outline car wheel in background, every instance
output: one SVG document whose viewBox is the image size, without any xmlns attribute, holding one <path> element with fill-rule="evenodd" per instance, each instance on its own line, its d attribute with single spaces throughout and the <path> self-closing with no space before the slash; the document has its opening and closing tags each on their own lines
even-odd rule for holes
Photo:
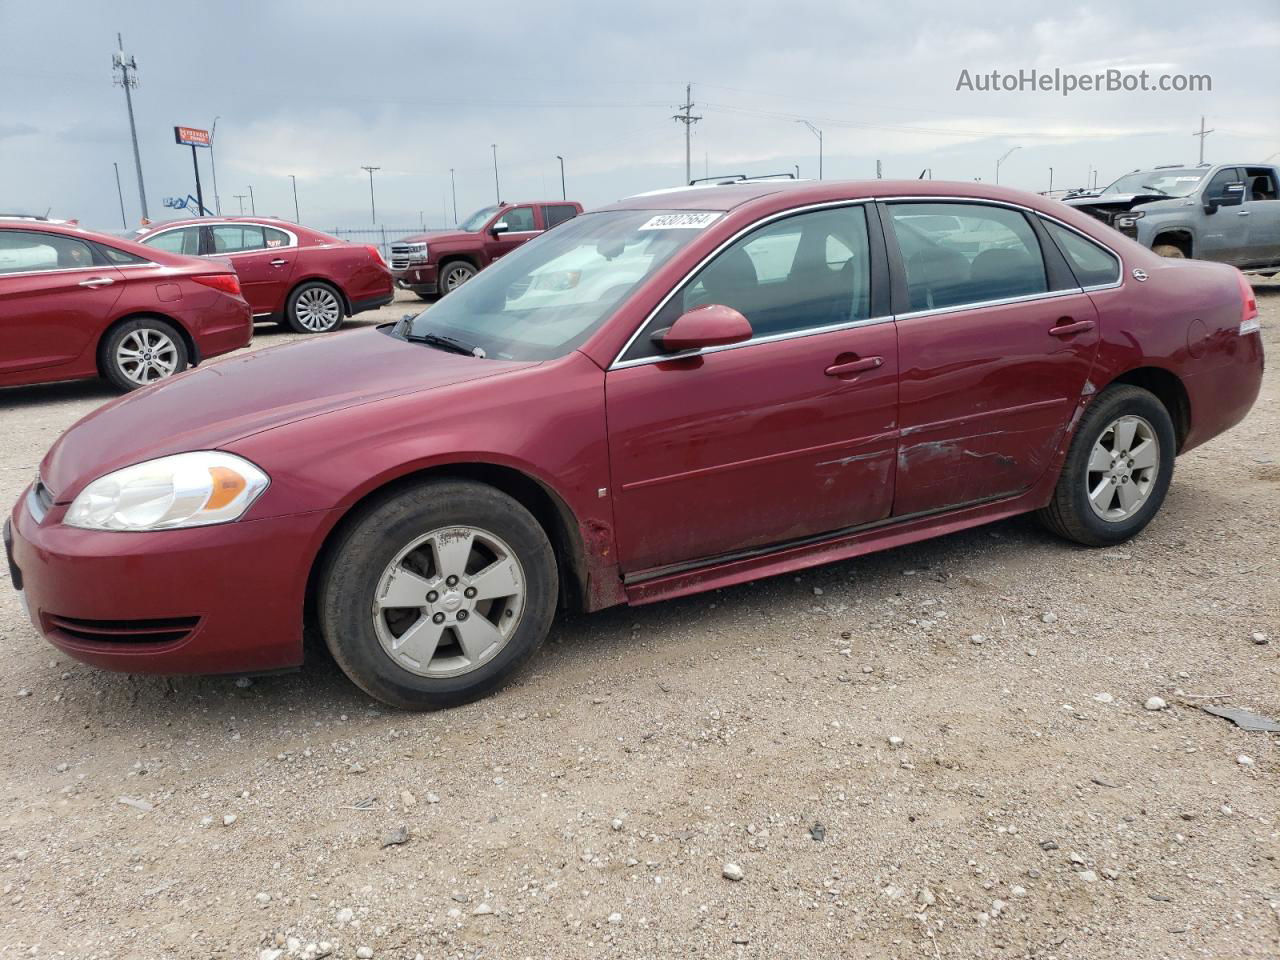
<svg viewBox="0 0 1280 960">
<path fill-rule="evenodd" d="M 296 333 L 313 334 L 330 332 L 340 326 L 344 317 L 344 308 L 340 294 L 331 285 L 318 281 L 310 281 L 300 285 L 290 294 L 285 309 L 285 321 L 288 327 Z"/>
<path fill-rule="evenodd" d="M 128 321 L 113 328 L 102 342 L 99 358 L 101 371 L 111 384 L 122 391 L 131 391 L 169 377 L 186 369 L 189 361 L 187 349 L 182 336 L 171 324 L 157 318 L 144 317 Z"/>
<path fill-rule="evenodd" d="M 465 261 L 453 261 L 441 267 L 439 284 L 441 296 L 447 294 L 472 278 L 478 272 L 474 266 Z"/>
<path fill-rule="evenodd" d="M 1036 515 L 1047 528 L 1061 536 L 1089 546 L 1106 546 L 1127 540 L 1143 529 L 1158 512 L 1171 482 L 1176 441 L 1172 420 L 1165 406 L 1150 392 L 1130 385 L 1115 385 L 1102 392 L 1088 408 L 1078 427 L 1050 504 Z"/>
<path fill-rule="evenodd" d="M 483 484 L 434 480 L 374 504 L 346 527 L 329 554 L 320 577 L 319 612 L 321 631 L 336 662 L 360 688 L 385 703 L 409 709 L 438 709 L 470 702 L 504 685 L 545 639 L 558 603 L 558 575 L 555 557 L 545 532 L 527 509 L 507 495 Z"/>
<path fill-rule="evenodd" d="M 1185 259 L 1186 256 L 1182 249 L 1172 244 L 1157 244 L 1153 246 L 1153 252 L 1162 257 L 1178 259 Z"/>
</svg>

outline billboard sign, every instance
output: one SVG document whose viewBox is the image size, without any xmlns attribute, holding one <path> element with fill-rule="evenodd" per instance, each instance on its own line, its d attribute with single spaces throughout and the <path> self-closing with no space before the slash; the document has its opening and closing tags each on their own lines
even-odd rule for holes
<svg viewBox="0 0 1280 960">
<path fill-rule="evenodd" d="M 182 145 L 189 145 L 195 147 L 211 147 L 209 130 L 180 126 L 174 126 L 175 143 Z"/>
</svg>

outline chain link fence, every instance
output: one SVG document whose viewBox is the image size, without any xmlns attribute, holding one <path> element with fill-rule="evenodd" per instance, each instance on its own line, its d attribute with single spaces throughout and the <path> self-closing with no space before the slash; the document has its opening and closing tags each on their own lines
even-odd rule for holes
<svg viewBox="0 0 1280 960">
<path fill-rule="evenodd" d="M 331 235 L 348 242 L 376 245 L 379 248 L 385 260 L 390 261 L 390 245 L 406 237 L 430 231 L 448 229 L 444 227 L 433 226 L 406 228 L 380 226 L 363 228 L 335 228 L 329 231 Z"/>
</svg>

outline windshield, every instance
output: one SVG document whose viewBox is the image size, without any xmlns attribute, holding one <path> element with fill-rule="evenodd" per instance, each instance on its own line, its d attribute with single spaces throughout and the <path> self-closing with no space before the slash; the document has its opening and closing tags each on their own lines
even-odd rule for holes
<svg viewBox="0 0 1280 960">
<path fill-rule="evenodd" d="M 1192 168 L 1171 168 L 1136 172 L 1121 177 L 1106 188 L 1102 194 L 1162 194 L 1173 197 L 1183 197 L 1189 195 L 1204 177 L 1208 169 Z"/>
<path fill-rule="evenodd" d="M 660 226 L 659 210 L 636 210 L 588 214 L 572 219 L 515 250 L 414 318 L 406 331 L 409 338 L 446 338 L 471 353 L 478 347 L 486 357 L 517 360 L 541 360 L 563 355 L 579 346 L 633 290 L 698 234 L 699 230 Z"/>
<path fill-rule="evenodd" d="M 475 212 L 459 225 L 459 229 L 470 232 L 478 232 L 485 224 L 500 208 L 500 206 L 492 205 L 481 209 Z"/>
</svg>

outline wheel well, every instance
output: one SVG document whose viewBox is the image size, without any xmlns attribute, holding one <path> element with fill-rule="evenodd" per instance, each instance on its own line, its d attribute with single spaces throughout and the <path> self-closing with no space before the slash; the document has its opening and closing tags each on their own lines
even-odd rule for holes
<svg viewBox="0 0 1280 960">
<path fill-rule="evenodd" d="M 1191 414 L 1189 397 L 1185 387 L 1177 376 L 1164 369 L 1153 367 L 1143 367 L 1129 371 L 1115 379 L 1112 383 L 1125 383 L 1143 388 L 1154 394 L 1167 409 L 1173 422 L 1178 449 L 1181 450 L 1189 431 Z"/>
<path fill-rule="evenodd" d="M 352 309 L 351 302 L 345 291 L 340 285 L 325 277 L 305 277 L 293 284 L 286 296 L 282 311 L 287 311 L 289 300 L 300 286 L 309 283 L 318 283 L 328 286 L 336 292 L 343 304 L 344 314 L 348 317 L 352 315 Z"/>
<path fill-rule="evenodd" d="M 1193 253 L 1193 239 L 1190 231 L 1179 229 L 1162 232 L 1152 240 L 1152 247 L 1158 244 L 1168 244 L 1179 248 L 1187 258 L 1191 258 Z"/>
<path fill-rule="evenodd" d="M 130 321 L 140 319 L 154 319 L 162 321 L 176 329 L 181 337 L 187 350 L 190 366 L 197 366 L 201 358 L 194 339 L 183 323 L 169 316 L 160 313 L 143 311 L 122 316 L 110 324 L 99 337 L 95 350 L 95 361 L 100 376 L 106 376 L 103 364 L 103 347 L 112 332 L 121 325 Z"/>
<path fill-rule="evenodd" d="M 450 263 L 461 261 L 466 263 L 478 271 L 480 266 L 469 256 L 462 254 L 453 254 L 442 257 L 439 263 L 438 270 L 443 270 L 444 267 Z"/>
<path fill-rule="evenodd" d="M 531 512 L 550 540 L 558 565 L 562 608 L 583 609 L 586 583 L 584 551 L 572 511 L 558 496 L 536 480 L 516 469 L 485 463 L 447 464 L 415 472 L 398 478 L 369 492 L 349 507 L 327 536 L 312 563 L 306 590 L 306 617 L 312 618 L 320 573 L 328 556 L 341 540 L 347 529 L 370 507 L 406 489 L 428 480 L 443 479 L 461 479 L 485 484 L 506 493 Z"/>
</svg>

